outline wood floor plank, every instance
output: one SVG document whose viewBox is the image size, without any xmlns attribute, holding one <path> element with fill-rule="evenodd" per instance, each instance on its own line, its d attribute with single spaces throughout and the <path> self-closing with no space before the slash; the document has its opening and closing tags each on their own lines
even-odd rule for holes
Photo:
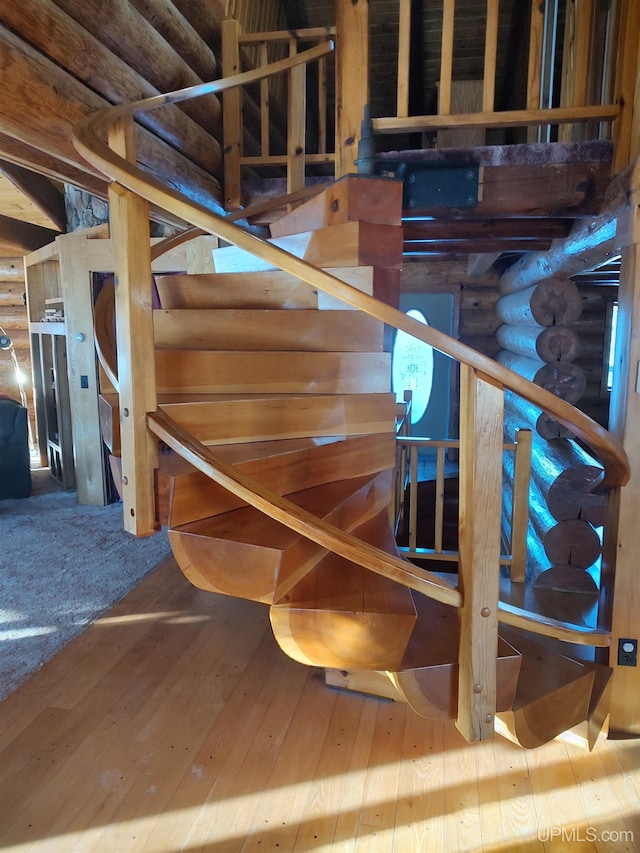
<svg viewBox="0 0 640 853">
<path fill-rule="evenodd" d="M 481 851 L 634 853 L 640 833 L 640 747 L 637 741 L 601 740 L 593 753 L 556 741 L 527 752 L 502 739 L 469 747 L 450 721 L 419 719 L 407 706 L 326 688 L 320 671 L 299 666 L 282 655 L 271 634 L 267 609 L 259 604 L 208 595 L 190 587 L 175 566 L 162 567 L 0 705 L 0 731 L 4 736 L 0 748 L 0 845 L 4 853 L 109 853 L 113 851 L 237 853 L 251 851 L 355 853 L 359 849 L 389 853 Z M 619 832 L 616 842 L 584 840 L 576 832 Z M 552 839 L 551 830 L 565 830 L 565 839 Z M 99 671 L 91 672 L 94 657 Z"/>
</svg>

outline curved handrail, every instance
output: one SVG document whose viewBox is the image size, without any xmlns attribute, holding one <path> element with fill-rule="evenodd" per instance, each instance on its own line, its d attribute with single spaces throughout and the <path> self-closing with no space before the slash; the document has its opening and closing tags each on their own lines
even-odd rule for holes
<svg viewBox="0 0 640 853">
<path fill-rule="evenodd" d="M 436 575 L 369 544 L 320 519 L 219 458 L 163 411 L 147 414 L 147 423 L 151 431 L 169 447 L 207 476 L 244 501 L 312 541 L 344 558 L 448 605 L 461 607 L 462 598 L 460 590 L 452 587 Z M 499 602 L 499 622 L 569 642 L 604 647 L 610 645 L 610 633 L 604 630 L 574 625 L 528 612 L 515 606 Z"/>
<path fill-rule="evenodd" d="M 601 486 L 623 485 L 630 476 L 626 455 L 620 443 L 601 426 L 566 402 L 464 344 L 431 327 L 424 325 L 254 234 L 250 233 L 194 201 L 188 200 L 110 149 L 100 138 L 115 120 L 134 117 L 137 112 L 242 85 L 323 55 L 327 50 L 322 45 L 260 69 L 143 101 L 108 108 L 83 119 L 75 129 L 75 145 L 82 155 L 114 180 L 153 204 L 171 210 L 180 218 L 206 233 L 216 235 L 375 318 L 432 346 L 447 355 L 468 365 L 483 377 L 511 390 L 552 415 L 588 444 L 606 468 Z M 459 606 L 459 592 L 428 573 L 406 567 L 405 563 L 354 538 L 312 516 L 302 517 L 300 508 L 248 478 L 244 479 L 234 470 L 228 471 L 225 465 L 164 414 L 147 415 L 150 429 L 194 465 L 254 506 L 303 534 L 333 551 L 394 579 L 454 606 Z M 603 646 L 610 643 L 610 633 L 546 619 L 502 603 L 499 620 L 565 640 Z"/>
<path fill-rule="evenodd" d="M 74 129 L 76 147 L 84 157 L 114 180 L 154 204 L 171 209 L 177 216 L 205 232 L 218 236 L 377 319 L 422 341 L 456 360 L 467 364 L 484 377 L 512 391 L 551 415 L 589 445 L 604 467 L 604 476 L 600 486 L 603 490 L 628 482 L 629 470 L 625 451 L 617 439 L 599 424 L 570 404 L 461 342 L 430 326 L 426 326 L 331 275 L 258 236 L 248 232 L 198 203 L 184 198 L 178 191 L 164 185 L 152 175 L 147 174 L 112 151 L 100 137 L 115 120 L 133 116 L 140 111 L 202 95 L 217 92 L 258 79 L 260 74 L 264 75 L 286 70 L 303 61 L 305 56 L 310 60 L 326 53 L 322 45 L 257 70 L 141 101 L 107 108 L 84 118 Z"/>
</svg>

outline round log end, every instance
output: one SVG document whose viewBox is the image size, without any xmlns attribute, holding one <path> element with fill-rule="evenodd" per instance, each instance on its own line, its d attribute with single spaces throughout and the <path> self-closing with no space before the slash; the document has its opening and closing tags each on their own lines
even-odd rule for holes
<svg viewBox="0 0 640 853">
<path fill-rule="evenodd" d="M 536 577 L 533 583 L 534 588 L 542 590 L 552 590 L 558 592 L 578 593 L 593 596 L 598 596 L 598 587 L 589 573 L 572 565 L 558 565 L 553 566 Z"/>
</svg>

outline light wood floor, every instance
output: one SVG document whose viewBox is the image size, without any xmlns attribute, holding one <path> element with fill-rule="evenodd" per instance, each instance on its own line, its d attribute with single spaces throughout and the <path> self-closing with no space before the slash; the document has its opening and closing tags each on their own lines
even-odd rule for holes
<svg viewBox="0 0 640 853">
<path fill-rule="evenodd" d="M 78 638 L 0 706 L 0 849 L 42 853 L 168 851 L 382 851 L 388 853 L 483 851 L 640 851 L 640 741 L 603 741 L 592 754 L 560 741 L 528 753 L 500 738 L 470 747 L 463 742 L 452 722 L 424 722 L 401 705 L 326 689 L 321 673 L 286 660 L 272 642 L 266 607 L 202 593 L 189 586 L 170 559 L 156 570 L 122 602 Z"/>
</svg>

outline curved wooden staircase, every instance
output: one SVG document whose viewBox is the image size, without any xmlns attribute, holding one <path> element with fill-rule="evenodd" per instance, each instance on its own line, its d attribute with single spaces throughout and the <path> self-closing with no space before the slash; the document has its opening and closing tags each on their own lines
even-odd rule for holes
<svg viewBox="0 0 640 853">
<path fill-rule="evenodd" d="M 168 526 L 175 557 L 186 576 L 200 588 L 268 603 L 276 642 L 295 660 L 334 672 L 333 681 L 362 689 L 356 673 L 369 672 L 371 691 L 394 696 L 427 717 L 455 717 L 468 740 L 492 736 L 496 710 L 509 734 L 525 746 L 534 746 L 583 721 L 591 721 L 590 745 L 606 713 L 608 667 L 573 661 L 521 632 L 528 631 L 587 646 L 607 646 L 611 638 L 606 628 L 568 625 L 498 601 L 499 566 L 486 560 L 488 527 L 479 499 L 485 487 L 488 505 L 494 498 L 495 470 L 478 460 L 486 447 L 502 454 L 502 420 L 493 410 L 505 386 L 546 409 L 589 441 L 605 466 L 602 486 L 619 486 L 627 475 L 625 456 L 607 432 L 561 400 L 452 339 L 405 317 L 393 307 L 394 294 L 384 270 L 400 268 L 394 222 L 380 223 L 378 202 L 372 203 L 373 221 L 367 222 L 366 204 L 356 223 L 337 199 L 344 190 L 331 188 L 296 211 L 306 230 L 287 242 L 295 215 L 289 214 L 279 246 L 264 241 L 161 186 L 98 140 L 98 132 L 114 120 L 98 113 L 79 128 L 77 146 L 88 159 L 119 182 L 121 199 L 137 194 L 260 258 L 257 271 L 242 259 L 240 272 L 223 271 L 239 261 L 234 247 L 216 256 L 216 274 L 165 277 L 156 282 L 162 307 L 153 312 L 157 412 L 148 404 L 141 421 L 162 444 L 155 480 L 157 521 Z M 468 419 L 461 426 L 472 464 L 461 470 L 461 582 L 457 585 L 406 562 L 396 550 L 390 519 L 395 461 L 395 397 L 390 392 L 390 359 L 385 342 L 385 323 L 422 339 L 463 363 Z M 118 382 L 109 318 L 98 312 L 97 329 L 104 366 L 114 382 Z M 139 457 L 123 461 L 126 524 L 138 523 L 127 465 L 146 471 Z M 118 455 L 118 397 L 104 398 L 105 431 Z M 137 105 L 112 109 L 118 122 L 141 107 Z M 140 217 L 135 228 L 123 224 L 120 234 L 141 235 Z M 220 81 L 197 89 L 200 94 L 230 83 Z M 509 636 L 497 636 L 498 622 L 511 626 Z M 119 347 L 130 328 L 120 319 Z M 491 479 L 491 485 L 476 482 L 477 472 Z M 391 252 L 392 262 L 380 272 L 380 263 Z M 126 136 L 115 147 L 126 152 Z"/>
</svg>

